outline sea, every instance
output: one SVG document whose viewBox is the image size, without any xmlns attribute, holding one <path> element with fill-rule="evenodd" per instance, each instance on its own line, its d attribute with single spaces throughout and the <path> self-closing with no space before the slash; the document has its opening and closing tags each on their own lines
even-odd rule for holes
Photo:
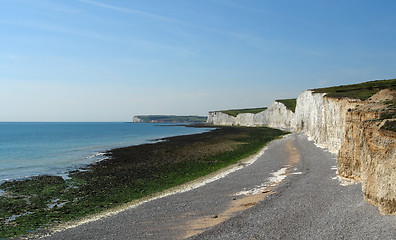
<svg viewBox="0 0 396 240">
<path fill-rule="evenodd" d="M 211 129 L 205 128 L 195 128 L 172 124 L 105 122 L 5 122 L 0 122 L 0 183 L 7 181 L 27 178 L 32 176 L 48 174 L 49 175 L 59 175 L 67 178 L 68 172 L 102 160 L 105 158 L 104 152 L 116 148 L 147 143 L 152 143 L 161 138 L 173 136 L 193 134 L 209 131 Z"/>
</svg>

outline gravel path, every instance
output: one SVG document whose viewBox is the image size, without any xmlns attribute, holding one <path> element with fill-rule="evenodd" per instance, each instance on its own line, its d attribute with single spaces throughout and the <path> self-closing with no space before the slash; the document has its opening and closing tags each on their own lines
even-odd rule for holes
<svg viewBox="0 0 396 240">
<path fill-rule="evenodd" d="M 196 239 L 396 239 L 396 216 L 382 216 L 375 207 L 363 201 L 360 184 L 341 186 L 340 181 L 336 179 L 336 160 L 334 155 L 317 147 L 302 134 L 293 134 L 281 140 L 273 141 L 257 161 L 220 179 L 193 190 L 157 199 L 107 217 L 58 232 L 43 239 L 183 239 L 187 238 Z"/>
</svg>

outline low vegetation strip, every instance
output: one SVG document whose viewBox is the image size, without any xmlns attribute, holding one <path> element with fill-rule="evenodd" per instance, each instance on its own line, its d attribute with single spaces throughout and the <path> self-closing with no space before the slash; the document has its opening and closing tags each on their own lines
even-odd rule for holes
<svg viewBox="0 0 396 240">
<path fill-rule="evenodd" d="M 203 116 L 186 116 L 166 115 L 138 115 L 140 116 L 135 116 L 143 122 L 149 123 L 152 122 L 158 122 L 162 123 L 171 122 L 171 123 L 178 122 L 184 123 L 188 122 L 191 123 L 195 123 L 206 122 L 207 117 Z"/>
<path fill-rule="evenodd" d="M 252 113 L 254 114 L 259 113 L 267 109 L 268 108 L 265 107 L 261 108 L 253 108 L 241 109 L 223 110 L 219 112 L 221 112 L 228 115 L 235 117 L 237 117 L 238 114 L 245 113 Z"/>
<path fill-rule="evenodd" d="M 357 84 L 347 85 L 325 88 L 316 89 L 312 89 L 313 92 L 320 93 L 327 93 L 327 96 L 332 97 L 338 98 L 347 97 L 354 99 L 366 100 L 378 92 L 383 89 L 396 89 L 396 79 L 391 79 L 389 80 L 383 80 L 373 81 Z"/>
<path fill-rule="evenodd" d="M 4 182 L 0 187 L 5 191 L 0 197 L 0 238 L 6 238 L 26 233 L 106 210 L 122 204 L 181 184 L 205 175 L 245 158 L 257 152 L 265 146 L 268 142 L 285 134 L 283 131 L 262 127 L 255 128 L 239 127 L 219 127 L 212 131 L 200 134 L 172 137 L 153 144 L 147 144 L 116 149 L 107 152 L 108 159 L 80 170 L 69 173 L 70 179 L 65 180 L 58 176 L 40 176 L 21 181 Z"/>
<path fill-rule="evenodd" d="M 291 112 L 295 112 L 296 104 L 297 106 L 297 102 L 296 100 L 298 99 L 279 99 L 281 100 L 276 100 L 276 102 L 279 102 L 285 105 L 287 109 L 293 111 Z"/>
</svg>

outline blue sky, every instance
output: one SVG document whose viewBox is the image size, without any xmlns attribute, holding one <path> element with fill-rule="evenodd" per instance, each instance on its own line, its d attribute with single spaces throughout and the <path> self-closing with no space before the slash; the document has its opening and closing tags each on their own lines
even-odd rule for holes
<svg viewBox="0 0 396 240">
<path fill-rule="evenodd" d="M 334 0 L 309 1 L 301 0 L 154 0 L 0 0 L 0 121 L 130 121 L 133 115 L 149 114 L 205 115 L 212 110 L 269 106 L 274 99 L 295 98 L 301 91 L 311 88 L 348 84 L 379 79 L 396 78 L 396 1 Z"/>
</svg>

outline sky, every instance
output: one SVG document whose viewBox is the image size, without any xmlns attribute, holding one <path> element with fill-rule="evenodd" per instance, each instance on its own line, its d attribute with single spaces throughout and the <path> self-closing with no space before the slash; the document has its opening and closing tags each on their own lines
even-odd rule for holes
<svg viewBox="0 0 396 240">
<path fill-rule="evenodd" d="M 207 115 L 208 111 L 269 106 L 276 99 L 295 98 L 306 89 L 349 84 L 375 80 L 396 78 L 396 1 L 376 0 L 221 0 L 8 0 L 0 0 L 0 121 L 131 121 L 133 116 L 146 114 Z"/>
</svg>

